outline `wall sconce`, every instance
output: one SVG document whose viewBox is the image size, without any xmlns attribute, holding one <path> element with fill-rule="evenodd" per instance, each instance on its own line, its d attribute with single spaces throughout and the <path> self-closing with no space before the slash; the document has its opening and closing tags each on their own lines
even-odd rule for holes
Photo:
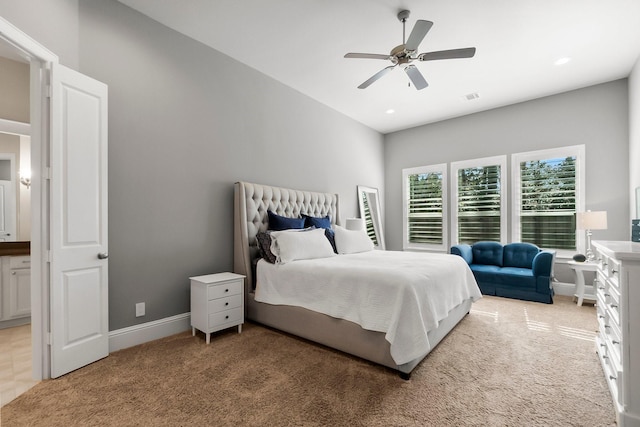
<svg viewBox="0 0 640 427">
<path fill-rule="evenodd" d="M 586 255 L 587 261 L 594 261 L 595 256 L 591 248 L 591 242 L 592 230 L 600 230 L 607 229 L 607 211 L 598 211 L 594 212 L 590 211 L 585 212 L 577 212 L 576 217 L 577 229 L 586 230 L 587 242 L 587 246 Z"/>
<path fill-rule="evenodd" d="M 20 175 L 19 180 L 20 178 L 20 183 L 24 185 L 28 189 L 30 188 L 31 182 L 31 173 L 30 169 L 25 171 L 20 171 Z"/>
</svg>

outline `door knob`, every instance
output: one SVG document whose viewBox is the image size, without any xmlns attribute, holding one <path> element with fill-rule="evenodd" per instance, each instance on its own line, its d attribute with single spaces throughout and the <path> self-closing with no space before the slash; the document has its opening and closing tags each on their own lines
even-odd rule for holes
<svg viewBox="0 0 640 427">
<path fill-rule="evenodd" d="M 109 255 L 105 252 L 106 253 L 100 253 L 97 255 L 98 259 L 107 259 Z"/>
</svg>

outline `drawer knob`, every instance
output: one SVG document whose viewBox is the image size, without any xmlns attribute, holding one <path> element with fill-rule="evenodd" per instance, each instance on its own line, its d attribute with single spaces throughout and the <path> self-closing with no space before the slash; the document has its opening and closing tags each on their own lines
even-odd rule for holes
<svg viewBox="0 0 640 427">
<path fill-rule="evenodd" d="M 617 345 L 621 343 L 620 342 L 616 340 L 612 340 L 612 343 Z"/>
<path fill-rule="evenodd" d="M 609 375 L 609 379 L 611 380 L 615 380 L 613 381 L 617 380 L 617 377 L 612 375 Z"/>
<path fill-rule="evenodd" d="M 604 293 L 605 298 L 606 297 L 609 297 L 611 295 L 608 293 Z"/>
<path fill-rule="evenodd" d="M 614 304 L 609 305 L 612 307 L 610 308 L 618 308 L 618 305 Z"/>
<path fill-rule="evenodd" d="M 225 319 L 228 319 L 230 317 L 227 315 L 226 314 Z"/>
<path fill-rule="evenodd" d="M 227 302 L 226 301 L 225 306 L 228 306 L 230 304 Z"/>
<path fill-rule="evenodd" d="M 609 328 L 612 326 L 608 325 L 604 325 L 604 327 L 608 329 Z"/>
<path fill-rule="evenodd" d="M 607 345 L 603 343 L 599 345 L 602 347 L 605 348 L 606 346 Z"/>
<path fill-rule="evenodd" d="M 598 315 L 599 318 L 603 319 L 606 317 L 603 315 Z"/>
<path fill-rule="evenodd" d="M 225 293 L 230 291 L 229 290 L 229 289 L 225 289 Z"/>
</svg>

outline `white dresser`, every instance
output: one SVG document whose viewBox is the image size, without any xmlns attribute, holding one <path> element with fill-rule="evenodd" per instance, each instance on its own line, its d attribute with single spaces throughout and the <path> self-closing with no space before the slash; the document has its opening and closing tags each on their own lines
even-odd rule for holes
<svg viewBox="0 0 640 427">
<path fill-rule="evenodd" d="M 596 347 L 617 411 L 618 425 L 622 427 L 640 427 L 640 243 L 621 241 L 594 241 L 593 245 L 597 251 L 598 265 L 596 284 L 597 311 L 599 330 L 596 339 Z"/>
<path fill-rule="evenodd" d="M 210 344 L 210 333 L 235 326 L 239 327 L 237 333 L 241 333 L 244 320 L 244 275 L 226 272 L 195 277 L 191 277 L 191 316 L 192 334 L 195 335 L 195 330 L 198 329 L 206 334 L 206 343 Z"/>
</svg>

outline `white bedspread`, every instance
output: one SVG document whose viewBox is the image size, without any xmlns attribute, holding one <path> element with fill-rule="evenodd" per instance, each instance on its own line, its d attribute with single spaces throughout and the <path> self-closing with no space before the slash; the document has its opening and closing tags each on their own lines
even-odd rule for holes
<svg viewBox="0 0 640 427">
<path fill-rule="evenodd" d="M 282 265 L 275 265 L 262 260 L 258 263 L 255 300 L 269 304 L 298 306 L 334 317 L 349 320 L 365 329 L 386 333 L 385 338 L 391 345 L 391 356 L 399 366 L 427 353 L 431 349 L 426 332 L 437 327 L 450 311 L 469 297 L 474 301 L 482 297 L 474 277 L 466 262 L 457 255 L 390 251 L 372 251 L 363 253 L 336 256 L 329 258 L 296 261 Z"/>
</svg>

